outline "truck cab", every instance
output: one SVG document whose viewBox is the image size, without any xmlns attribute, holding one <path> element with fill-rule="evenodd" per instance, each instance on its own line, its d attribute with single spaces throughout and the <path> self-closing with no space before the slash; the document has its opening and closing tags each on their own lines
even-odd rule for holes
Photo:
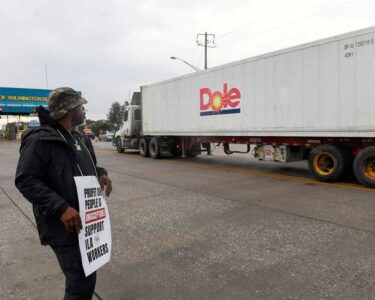
<svg viewBox="0 0 375 300">
<path fill-rule="evenodd" d="M 141 109 L 140 105 L 128 105 L 125 110 L 122 121 L 122 124 L 120 128 L 116 133 L 116 137 L 121 136 L 125 138 L 137 137 L 140 135 L 141 127 Z"/>
<path fill-rule="evenodd" d="M 139 139 L 141 134 L 142 128 L 141 110 L 140 97 L 140 92 L 134 92 L 133 96 L 130 104 L 126 103 L 125 106 L 125 110 L 122 119 L 122 124 L 119 130 L 115 134 L 115 144 L 118 152 L 122 152 L 126 149 L 138 149 L 139 143 Z"/>
</svg>

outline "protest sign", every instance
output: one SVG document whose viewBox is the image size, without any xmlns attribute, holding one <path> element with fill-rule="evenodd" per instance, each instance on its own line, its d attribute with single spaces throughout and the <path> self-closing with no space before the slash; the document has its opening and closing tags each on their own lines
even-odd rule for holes
<svg viewBox="0 0 375 300">
<path fill-rule="evenodd" d="M 79 234 L 79 243 L 83 267 L 86 277 L 110 261 L 112 243 L 111 234 L 111 230 L 108 209 L 105 198 L 103 197 L 101 188 L 97 178 L 94 176 L 81 176 L 79 177 L 74 177 L 78 194 L 80 213 L 83 228 Z"/>
</svg>

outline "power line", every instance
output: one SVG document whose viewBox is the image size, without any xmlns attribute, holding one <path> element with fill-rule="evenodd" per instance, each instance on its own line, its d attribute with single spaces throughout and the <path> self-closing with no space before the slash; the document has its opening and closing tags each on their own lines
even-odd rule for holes
<svg viewBox="0 0 375 300">
<path fill-rule="evenodd" d="M 243 37 L 239 39 L 233 40 L 217 46 L 223 46 L 243 40 L 262 34 L 270 32 L 289 25 L 297 23 L 316 16 L 324 13 L 328 11 L 351 3 L 357 0 L 351 0 L 346 2 L 345 2 L 331 7 L 313 14 L 306 17 L 300 18 L 290 22 L 277 26 L 268 29 L 263 31 L 252 34 L 248 36 Z"/>
<path fill-rule="evenodd" d="M 289 5 L 295 2 L 301 2 L 301 0 L 292 0 L 287 3 L 282 5 L 275 9 L 268 12 L 268 14 L 264 14 L 263 16 L 259 16 L 253 19 L 252 21 L 237 27 L 218 36 L 217 35 L 217 39 L 220 39 L 227 35 L 232 34 L 232 33 L 237 31 L 248 26 L 259 22 L 263 20 L 281 9 L 286 9 L 284 8 L 291 6 Z"/>
</svg>

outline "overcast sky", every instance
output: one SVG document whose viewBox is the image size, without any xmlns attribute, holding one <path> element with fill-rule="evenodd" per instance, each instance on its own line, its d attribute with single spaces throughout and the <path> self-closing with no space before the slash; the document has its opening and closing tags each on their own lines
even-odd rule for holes
<svg viewBox="0 0 375 300">
<path fill-rule="evenodd" d="M 196 35 L 205 32 L 215 35 L 216 48 L 208 49 L 208 67 L 213 67 L 260 54 L 375 25 L 375 0 L 369 0 L 195 0 L 183 1 L 161 0 L 101 0 L 32 0 L 0 0 L 0 59 L 1 63 L 0 87 L 46 88 L 46 64 L 48 72 L 48 89 L 63 86 L 70 86 L 83 92 L 88 101 L 88 117 L 92 119 L 105 118 L 112 102 L 117 101 L 122 103 L 129 98 L 129 91 L 138 91 L 140 86 L 194 72 L 191 68 L 179 61 L 171 60 L 169 56 L 177 56 L 200 68 L 204 67 L 204 48 L 196 45 Z"/>
</svg>

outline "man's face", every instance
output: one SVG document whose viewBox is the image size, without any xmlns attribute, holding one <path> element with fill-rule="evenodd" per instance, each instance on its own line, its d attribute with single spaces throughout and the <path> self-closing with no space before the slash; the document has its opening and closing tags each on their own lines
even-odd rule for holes
<svg viewBox="0 0 375 300">
<path fill-rule="evenodd" d="M 81 105 L 80 105 L 76 107 L 71 111 L 72 115 L 72 122 L 74 126 L 77 126 L 83 124 L 85 120 L 85 110 L 83 106 Z"/>
</svg>

